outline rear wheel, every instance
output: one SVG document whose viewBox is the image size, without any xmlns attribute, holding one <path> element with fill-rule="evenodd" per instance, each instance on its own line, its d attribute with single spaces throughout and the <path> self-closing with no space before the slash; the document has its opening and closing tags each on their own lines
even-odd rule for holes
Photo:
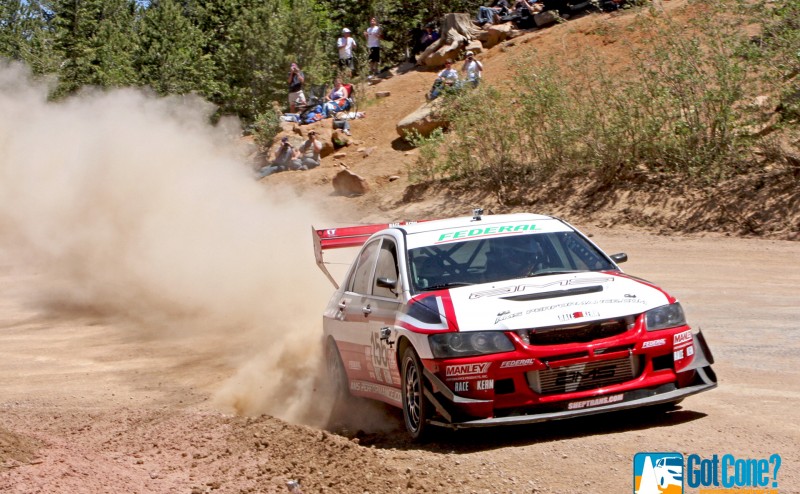
<svg viewBox="0 0 800 494">
<path fill-rule="evenodd" d="M 430 416 L 431 404 L 424 395 L 423 368 L 420 360 L 413 348 L 409 346 L 403 351 L 402 364 L 402 404 L 404 420 L 407 430 L 414 440 L 421 440 L 426 436 L 430 427 L 427 422 Z"/>
</svg>

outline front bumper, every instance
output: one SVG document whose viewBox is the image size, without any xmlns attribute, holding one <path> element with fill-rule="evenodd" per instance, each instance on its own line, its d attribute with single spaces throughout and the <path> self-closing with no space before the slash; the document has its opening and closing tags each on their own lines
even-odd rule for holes
<svg viewBox="0 0 800 494">
<path fill-rule="evenodd" d="M 460 408 L 489 405 L 492 401 L 467 398 L 456 395 L 435 375 L 425 368 L 424 373 L 431 385 L 431 389 L 425 389 L 425 395 L 438 411 L 441 419 L 430 420 L 431 424 L 453 429 L 484 427 L 490 426 L 527 424 L 578 417 L 674 402 L 679 401 L 689 396 L 715 388 L 718 380 L 712 368 L 713 357 L 700 331 L 695 336 L 694 357 L 689 365 L 676 372 L 677 379 L 673 382 L 662 384 L 657 386 L 613 391 L 613 387 L 606 388 L 606 392 L 573 400 L 568 400 L 522 409 L 506 411 L 502 416 L 475 419 L 467 418 L 462 420 L 447 411 Z"/>
</svg>

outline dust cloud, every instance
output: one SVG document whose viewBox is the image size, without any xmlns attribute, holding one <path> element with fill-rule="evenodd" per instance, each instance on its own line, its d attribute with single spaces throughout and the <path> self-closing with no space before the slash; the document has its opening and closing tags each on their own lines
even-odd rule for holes
<svg viewBox="0 0 800 494">
<path fill-rule="evenodd" d="M 136 90 L 88 91 L 60 103 L 47 102 L 47 87 L 31 79 L 22 66 L 0 64 L 0 248 L 39 272 L 41 281 L 26 296 L 41 308 L 77 307 L 104 314 L 131 327 L 135 335 L 154 339 L 182 337 L 196 343 L 198 354 L 219 356 L 236 372 L 217 388 L 216 401 L 219 406 L 245 414 L 267 413 L 289 420 L 303 419 L 311 401 L 320 362 L 321 312 L 332 288 L 314 264 L 309 225 L 324 225 L 326 220 L 312 205 L 290 194 L 266 190 L 253 179 L 252 170 L 236 156 L 236 125 L 207 125 L 211 108 L 197 98 L 159 99 Z"/>
</svg>

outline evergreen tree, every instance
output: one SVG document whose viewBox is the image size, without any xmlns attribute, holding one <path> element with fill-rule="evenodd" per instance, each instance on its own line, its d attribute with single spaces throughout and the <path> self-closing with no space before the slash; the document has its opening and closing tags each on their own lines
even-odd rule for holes
<svg viewBox="0 0 800 494">
<path fill-rule="evenodd" d="M 44 74 L 54 71 L 58 64 L 58 59 L 53 50 L 53 38 L 50 23 L 52 15 L 40 2 L 33 0 L 26 1 L 18 0 L 0 0 L 0 56 L 10 59 L 27 63 L 35 74 Z"/>
<path fill-rule="evenodd" d="M 209 97 L 215 93 L 214 66 L 211 56 L 202 52 L 206 42 L 203 34 L 184 13 L 183 6 L 174 0 L 159 0 L 151 3 L 143 13 L 136 63 L 140 83 L 152 87 L 159 95 L 182 94 L 196 92 Z"/>
<path fill-rule="evenodd" d="M 133 0 L 55 0 L 53 7 L 55 15 L 54 21 L 56 41 L 55 45 L 63 59 L 59 73 L 60 83 L 55 96 L 60 96 L 71 93 L 84 86 L 112 87 L 133 84 L 136 80 L 133 65 L 132 55 L 136 42 L 134 16 L 136 5 Z"/>
</svg>

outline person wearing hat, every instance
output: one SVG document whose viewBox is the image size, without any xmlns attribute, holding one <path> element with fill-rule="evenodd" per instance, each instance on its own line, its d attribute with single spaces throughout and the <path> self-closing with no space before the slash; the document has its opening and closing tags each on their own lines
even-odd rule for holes
<svg viewBox="0 0 800 494">
<path fill-rule="evenodd" d="M 465 79 L 475 87 L 477 87 L 482 77 L 483 66 L 482 63 L 476 60 L 472 51 L 467 51 L 465 61 L 461 71 L 465 74 Z"/>
<path fill-rule="evenodd" d="M 319 140 L 315 130 L 310 130 L 308 133 L 308 138 L 301 146 L 299 149 L 300 156 L 301 154 L 300 162 L 303 168 L 300 169 L 306 169 L 306 170 L 314 168 L 320 165 L 320 156 L 323 146 Z"/>
<path fill-rule="evenodd" d="M 337 41 L 337 46 L 339 57 L 339 64 L 340 70 L 348 70 L 348 76 L 351 76 L 355 69 L 353 54 L 354 49 L 357 45 L 355 39 L 351 37 L 351 31 L 347 28 L 342 29 L 342 36 Z"/>
<path fill-rule="evenodd" d="M 263 167 L 257 172 L 257 178 L 260 179 L 271 174 L 288 170 L 295 170 L 302 169 L 302 165 L 299 159 L 299 154 L 289 142 L 289 136 L 284 136 L 281 140 L 278 149 L 276 149 L 274 159 L 270 164 Z"/>
</svg>

